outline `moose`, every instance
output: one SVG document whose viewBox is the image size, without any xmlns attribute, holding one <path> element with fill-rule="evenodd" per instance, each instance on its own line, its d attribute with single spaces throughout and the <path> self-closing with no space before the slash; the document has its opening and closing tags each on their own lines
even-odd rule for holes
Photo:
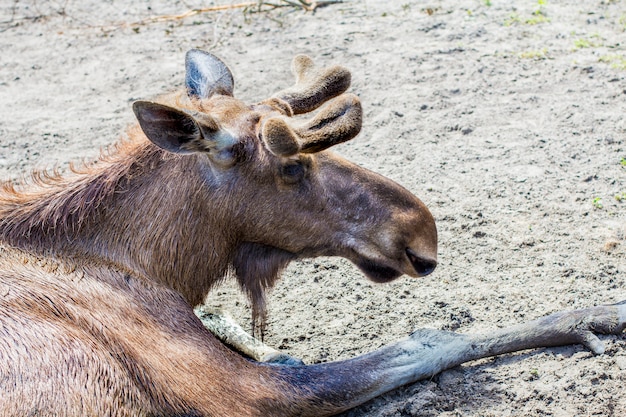
<svg viewBox="0 0 626 417">
<path fill-rule="evenodd" d="M 431 273 L 437 265 L 437 233 L 434 218 L 424 204 L 408 190 L 386 178 L 351 163 L 327 149 L 355 137 L 361 129 L 362 111 L 358 97 L 348 92 L 351 73 L 341 66 L 317 67 L 308 56 L 297 56 L 292 63 L 296 84 L 251 106 L 235 98 L 233 75 L 221 59 L 198 49 L 187 52 L 185 90 L 150 101 L 137 101 L 132 106 L 138 122 L 99 159 L 64 174 L 35 174 L 21 183 L 5 182 L 0 191 L 0 416 L 321 416 L 339 413 L 390 390 L 475 359 L 531 348 L 581 343 L 600 355 L 604 344 L 595 334 L 620 334 L 626 325 L 626 304 L 620 304 L 561 312 L 481 336 L 423 329 L 373 352 L 347 360 L 309 365 L 283 357 L 251 358 L 228 346 L 210 332 L 194 311 L 216 284 L 229 277 L 235 278 L 249 298 L 256 327 L 262 330 L 266 315 L 266 294 L 290 261 L 319 256 L 341 256 L 353 262 L 370 279 L 381 284 L 405 275 L 417 278 Z M 293 118 L 317 110 L 309 121 Z"/>
</svg>

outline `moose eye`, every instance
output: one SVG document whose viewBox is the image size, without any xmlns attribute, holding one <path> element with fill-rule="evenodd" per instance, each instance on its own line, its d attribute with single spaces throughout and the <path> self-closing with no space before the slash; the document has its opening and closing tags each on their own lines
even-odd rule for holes
<svg viewBox="0 0 626 417">
<path fill-rule="evenodd" d="M 294 183 L 299 181 L 303 178 L 305 170 L 303 165 L 299 162 L 291 162 L 281 167 L 281 175 L 286 182 L 290 183 Z"/>
</svg>

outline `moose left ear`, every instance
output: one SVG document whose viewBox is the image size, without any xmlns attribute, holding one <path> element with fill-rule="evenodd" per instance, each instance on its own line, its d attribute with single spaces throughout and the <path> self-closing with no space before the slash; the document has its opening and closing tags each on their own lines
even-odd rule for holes
<svg viewBox="0 0 626 417">
<path fill-rule="evenodd" d="M 209 53 L 196 49 L 192 49 L 186 53 L 186 75 L 185 80 L 188 94 L 190 98 L 201 99 L 205 99 L 210 97 L 215 94 L 219 94 L 232 96 L 234 89 L 234 80 L 231 72 L 225 64 L 217 57 Z"/>
<path fill-rule="evenodd" d="M 133 109 L 141 127 L 148 139 L 156 145 L 170 152 L 183 154 L 187 153 L 202 152 L 208 153 L 211 159 L 223 165 L 230 163 L 232 158 L 232 146 L 236 143 L 236 139 L 227 132 L 221 129 L 216 121 L 208 115 L 202 113 L 190 114 L 174 108 L 154 102 L 144 101 L 133 102 Z"/>
</svg>

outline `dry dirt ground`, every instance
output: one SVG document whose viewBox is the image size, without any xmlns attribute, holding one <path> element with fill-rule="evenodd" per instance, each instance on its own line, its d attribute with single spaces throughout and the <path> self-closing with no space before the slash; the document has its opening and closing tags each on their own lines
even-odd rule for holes
<svg viewBox="0 0 626 417">
<path fill-rule="evenodd" d="M 106 0 L 2 0 L 0 7 L 0 178 L 16 178 L 33 168 L 67 167 L 67 161 L 97 156 L 99 148 L 115 140 L 132 117 L 131 101 L 149 98 L 182 85 L 184 52 L 195 47 L 215 52 L 231 66 L 236 79 L 236 96 L 255 102 L 291 84 L 289 61 L 297 53 L 307 53 L 323 64 L 340 63 L 353 70 L 353 91 L 362 98 L 365 119 L 361 136 L 337 148 L 342 155 L 394 179 L 422 198 L 438 221 L 440 265 L 434 274 L 421 280 L 404 278 L 383 287 L 366 281 L 354 266 L 340 259 L 317 259 L 293 264 L 272 294 L 267 342 L 310 363 L 351 357 L 377 348 L 422 326 L 476 333 L 528 320 L 555 311 L 625 300 L 626 239 L 626 1 L 508 1 L 502 0 L 348 1 L 310 13 L 286 9 L 256 15 L 237 9 L 142 25 L 123 25 L 156 15 L 178 14 L 213 2 L 154 0 L 130 2 Z M 608 353 L 595 357 L 580 346 L 536 350 L 470 363 L 385 395 L 345 414 L 349 416 L 554 416 L 626 415 L 626 342 L 623 337 L 604 337 Z M 224 285 L 211 294 L 208 303 L 230 309 L 241 322 L 250 322 L 246 302 L 233 285 Z"/>
</svg>

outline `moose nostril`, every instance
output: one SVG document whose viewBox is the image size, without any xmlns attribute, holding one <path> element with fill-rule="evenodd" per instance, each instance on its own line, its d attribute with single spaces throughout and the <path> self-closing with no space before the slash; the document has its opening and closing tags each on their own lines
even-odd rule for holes
<svg viewBox="0 0 626 417">
<path fill-rule="evenodd" d="M 411 263 L 416 271 L 420 276 L 424 276 L 428 275 L 433 272 L 437 265 L 436 259 L 428 258 L 417 255 L 411 248 L 406 248 L 406 253 Z"/>
</svg>

